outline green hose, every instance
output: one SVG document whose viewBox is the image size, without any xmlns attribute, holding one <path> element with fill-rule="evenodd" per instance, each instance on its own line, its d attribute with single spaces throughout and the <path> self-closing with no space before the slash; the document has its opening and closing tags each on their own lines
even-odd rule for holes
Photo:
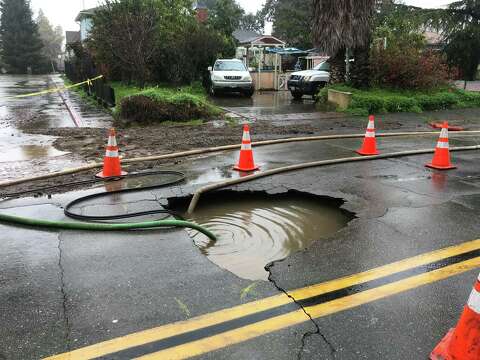
<svg viewBox="0 0 480 360">
<path fill-rule="evenodd" d="M 154 221 L 138 223 L 113 224 L 101 223 L 78 223 L 55 221 L 41 220 L 21 217 L 3 214 L 0 214 L 0 221 L 29 226 L 45 228 L 53 228 L 67 230 L 108 231 L 121 231 L 139 229 L 151 229 L 163 227 L 175 227 L 190 228 L 199 231 L 216 242 L 216 236 L 206 229 L 196 224 L 190 222 L 178 220 L 170 220 Z"/>
</svg>

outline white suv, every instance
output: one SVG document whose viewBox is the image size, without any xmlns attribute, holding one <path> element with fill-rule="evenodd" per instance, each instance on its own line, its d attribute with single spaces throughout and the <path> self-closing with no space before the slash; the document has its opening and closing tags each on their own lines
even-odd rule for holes
<svg viewBox="0 0 480 360">
<path fill-rule="evenodd" d="M 310 95 L 314 97 L 317 93 L 319 89 L 324 87 L 329 82 L 330 78 L 330 66 L 328 62 L 322 62 L 310 70 L 299 71 L 292 73 L 287 83 L 288 84 L 288 88 L 295 99 L 301 99 L 303 95 Z"/>
<path fill-rule="evenodd" d="M 249 71 L 241 60 L 235 59 L 218 59 L 215 63 L 213 67 L 209 67 L 210 76 L 209 93 L 213 96 L 221 92 L 239 92 L 250 98 L 254 92 L 254 86 L 252 78 Z"/>
</svg>

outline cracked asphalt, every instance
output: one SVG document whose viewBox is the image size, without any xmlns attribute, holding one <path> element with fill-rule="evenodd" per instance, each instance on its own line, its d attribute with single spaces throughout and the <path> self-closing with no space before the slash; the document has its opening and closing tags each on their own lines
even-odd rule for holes
<svg viewBox="0 0 480 360">
<path fill-rule="evenodd" d="M 140 331 L 193 318 L 205 314 L 285 293 L 305 315 L 304 322 L 242 342 L 199 355 L 198 359 L 409 359 L 426 358 L 433 348 L 456 322 L 467 299 L 479 270 L 471 270 L 446 279 L 326 316 L 313 318 L 307 308 L 292 295 L 293 290 L 354 274 L 414 256 L 479 238 L 480 174 L 478 166 L 479 151 L 453 153 L 452 158 L 458 169 L 447 172 L 430 171 L 422 166 L 432 158 L 427 155 L 314 168 L 257 180 L 229 188 L 238 192 L 265 192 L 273 195 L 293 191 L 344 200 L 342 208 L 356 214 L 356 218 L 334 235 L 318 239 L 312 246 L 285 259 L 268 265 L 269 281 L 258 282 L 251 291 L 245 292 L 253 284 L 213 264 L 198 250 L 185 230 L 174 230 L 100 234 L 77 231 L 46 231 L 1 225 L 0 300 L 0 359 L 36 359 L 73 350 Z M 237 151 L 181 160 L 174 168 L 187 174 L 187 183 L 175 187 L 124 195 L 90 204 L 84 210 L 106 213 L 120 210 L 132 211 L 168 204 L 167 199 L 189 196 L 202 185 L 239 175 L 230 170 L 237 157 Z M 308 142 L 255 148 L 255 157 L 263 170 L 295 163 L 351 156 L 360 143 L 359 139 Z M 65 220 L 62 207 L 77 197 L 105 190 L 101 187 L 42 197 L 9 200 L 0 203 L 3 212 L 32 217 Z M 379 138 L 379 151 L 388 152 L 434 147 L 437 136 Z M 477 145 L 480 136 L 460 136 L 451 133 L 451 146 Z M 135 180 L 128 180 L 130 186 L 135 186 Z"/>
</svg>

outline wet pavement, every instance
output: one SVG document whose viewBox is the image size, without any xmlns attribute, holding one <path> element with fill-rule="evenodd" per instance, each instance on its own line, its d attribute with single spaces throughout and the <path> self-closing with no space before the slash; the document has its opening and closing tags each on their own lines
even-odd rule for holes
<svg viewBox="0 0 480 360">
<path fill-rule="evenodd" d="M 479 152 L 453 152 L 452 158 L 458 169 L 443 173 L 429 170 L 423 166 L 432 156 L 426 155 L 315 168 L 262 179 L 234 187 L 229 190 L 247 193 L 244 203 L 232 204 L 235 197 L 201 198 L 197 221 L 208 224 L 223 235 L 229 235 L 224 223 L 239 221 L 241 237 L 230 243 L 227 236 L 205 252 L 205 242 L 193 239 L 183 230 L 150 231 L 104 234 L 64 231 L 39 231 L 2 225 L 3 240 L 0 244 L 3 260 L 0 264 L 0 324 L 0 350 L 0 359 L 35 359 L 76 349 L 103 341 L 211 313 L 275 296 L 288 304 L 272 310 L 272 316 L 299 311 L 291 325 L 264 332 L 261 323 L 252 331 L 258 335 L 245 339 L 237 333 L 248 323 L 241 323 L 219 340 L 209 338 L 213 331 L 225 332 L 229 327 L 209 328 L 176 340 L 131 348 L 124 344 L 104 358 L 126 359 L 171 348 L 178 356 L 156 356 L 163 359 L 195 356 L 200 359 L 405 359 L 426 358 L 435 345 L 456 322 L 479 270 L 471 270 L 368 303 L 310 319 L 316 308 L 295 298 L 295 289 L 336 279 L 449 246 L 479 238 L 478 212 L 480 195 L 478 162 Z M 242 176 L 232 170 L 238 151 L 181 160 L 174 168 L 187 173 L 187 182 L 181 186 L 114 196 L 83 208 L 86 213 L 110 213 L 168 205 L 167 199 L 189 196 L 197 187 L 222 179 Z M 255 148 L 256 160 L 263 170 L 301 162 L 352 156 L 361 139 L 307 142 Z M 60 195 L 4 201 L 0 206 L 6 212 L 26 216 L 64 220 L 62 209 L 71 199 L 106 189 L 102 187 Z M 247 266 L 254 256 L 278 258 L 289 255 L 286 259 L 274 262 L 269 268 L 269 282 L 247 273 L 244 279 L 212 256 L 224 250 L 224 256 L 256 274 L 255 266 Z M 381 138 L 378 145 L 381 152 L 432 148 L 438 137 L 433 136 Z M 272 245 L 261 234 L 263 224 L 278 223 L 268 229 L 277 229 L 276 240 L 287 239 L 289 231 L 297 242 L 290 246 Z M 334 211 L 328 218 L 337 218 L 340 207 L 356 216 L 347 223 L 323 223 L 319 212 Z M 474 145 L 480 143 L 480 136 L 463 136 L 451 133 L 451 146 Z M 283 196 L 293 191 L 297 194 L 313 194 L 318 197 L 282 202 Z M 129 187 L 161 180 L 130 180 Z M 332 228 L 320 237 L 315 226 Z M 255 236 L 250 237 L 243 232 L 249 224 Z M 193 324 L 175 325 L 170 331 L 182 326 L 188 331 Z M 212 321 L 222 321 L 225 315 L 217 314 Z M 261 320 L 249 317 L 248 324 Z M 315 214 L 301 214 L 314 208 Z M 293 250 L 286 253 L 278 252 L 286 248 Z M 274 197 L 274 201 L 266 201 L 266 196 Z M 301 236 L 307 243 L 298 243 Z"/>
<path fill-rule="evenodd" d="M 37 359 L 78 349 L 77 358 L 128 359 L 155 353 L 155 358 L 239 359 L 424 359 L 458 318 L 470 292 L 480 264 L 454 271 L 434 282 L 435 273 L 428 273 L 425 282 L 399 293 L 381 287 L 383 276 L 394 290 L 402 287 L 395 282 L 434 269 L 427 261 L 425 268 L 405 267 L 406 274 L 395 274 L 401 266 L 391 265 L 391 277 L 384 268 L 377 283 L 359 281 L 349 288 L 342 278 L 453 245 L 458 245 L 479 238 L 480 174 L 477 164 L 480 152 L 453 152 L 452 159 L 459 168 L 445 173 L 424 168 L 432 155 L 426 155 L 315 168 L 261 179 L 203 197 L 191 219 L 205 225 L 220 237 L 213 243 L 191 231 L 172 229 L 99 234 L 80 231 L 43 231 L 1 224 L 0 261 L 0 359 Z M 231 169 L 239 157 L 236 150 L 178 160 L 163 167 L 185 172 L 187 181 L 179 186 L 97 198 L 74 209 L 85 215 L 106 215 L 160 209 L 184 202 L 199 187 L 217 181 L 245 176 Z M 26 100 L 41 116 L 24 115 L 26 104 L 0 107 L 6 130 L 1 144 L 10 144 L 9 162 L 0 162 L 1 176 L 12 177 L 12 167 L 37 166 L 33 158 L 40 157 L 50 169 L 74 166 L 76 159 L 70 154 L 57 153 L 51 146 L 52 138 L 22 133 L 22 124 L 12 124 L 12 119 L 28 118 L 52 126 L 73 126 L 52 106 L 60 104 L 59 96 L 41 100 Z M 366 124 L 334 113 L 317 113 L 310 98 L 295 103 L 287 93 L 264 92 L 251 99 L 222 96 L 214 101 L 253 120 L 279 125 L 322 122 L 328 125 L 327 132 L 359 132 Z M 94 193 L 157 184 L 170 180 L 161 175 L 96 185 L 84 190 L 0 202 L 1 212 L 42 219 L 67 220 L 62 210 L 71 200 Z M 281 144 L 255 148 L 255 160 L 262 170 L 311 161 L 355 156 L 362 139 L 348 139 Z M 446 119 L 475 126 L 479 110 L 467 110 L 416 115 L 398 114 L 379 117 L 378 126 L 397 122 L 407 130 L 424 129 L 423 119 Z M 379 138 L 378 147 L 382 153 L 435 147 L 437 134 L 416 137 Z M 13 79 L 4 92 L 15 92 L 20 82 L 29 92 L 46 86 L 48 79 L 31 77 L 21 80 Z M 450 134 L 450 146 L 479 145 L 480 135 Z M 461 260 L 445 256 L 438 267 Z M 86 124 L 104 126 L 102 121 L 89 120 L 85 112 Z M 339 290 L 322 294 L 317 288 L 333 289 L 339 283 Z M 165 215 L 150 215 L 136 220 L 155 220 Z M 364 293 L 365 299 L 357 304 L 354 296 Z M 114 342 L 81 350 L 109 339 Z M 73 93 L 69 101 L 80 104 Z"/>
<path fill-rule="evenodd" d="M 480 81 L 468 81 L 465 88 L 465 84 L 464 81 L 457 81 L 456 84 L 457 87 L 461 89 L 467 88 L 466 89 L 466 90 L 471 91 L 480 91 Z"/>
<path fill-rule="evenodd" d="M 80 125 L 75 123 L 58 93 L 52 93 L 38 96 L 22 98 L 12 98 L 16 96 L 43 91 L 51 88 L 63 86 L 63 79 L 58 75 L 0 75 L 0 180 L 16 178 L 39 173 L 46 173 L 80 165 L 84 162 L 74 155 L 68 154 L 55 149 L 53 145 L 55 137 L 37 134 L 29 134 L 28 129 L 37 129 L 66 128 L 80 126 L 105 128 L 111 123 L 112 117 L 89 105 L 85 105 L 76 93 L 64 92 L 64 97 L 81 121 Z"/>
<path fill-rule="evenodd" d="M 262 92 L 257 92 L 253 97 L 249 98 L 238 95 L 228 95 L 213 97 L 211 99 L 216 105 L 224 107 L 228 109 L 234 109 L 239 112 L 259 116 L 267 114 L 283 114 L 281 115 L 300 113 L 312 113 L 316 112 L 315 103 L 312 98 L 305 97 L 301 101 L 294 100 L 288 91 L 280 91 L 276 92 L 272 91 L 264 91 Z"/>
<path fill-rule="evenodd" d="M 319 112 L 313 98 L 306 96 L 299 100 L 295 100 L 288 91 L 265 91 L 256 93 L 252 98 L 246 98 L 239 95 L 219 96 L 211 99 L 212 102 L 230 112 L 229 116 L 236 120 L 253 122 L 260 121 L 266 121 L 270 122 L 274 125 L 280 126 L 293 123 L 298 124 L 307 124 L 320 119 L 338 119 L 345 118 L 344 114 L 328 111 Z"/>
</svg>

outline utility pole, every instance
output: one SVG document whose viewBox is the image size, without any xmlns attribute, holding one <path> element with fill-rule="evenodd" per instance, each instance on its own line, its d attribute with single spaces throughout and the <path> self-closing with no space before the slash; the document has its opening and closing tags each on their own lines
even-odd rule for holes
<svg viewBox="0 0 480 360">
<path fill-rule="evenodd" d="M 85 10 L 85 0 L 82 0 L 82 10 Z"/>
</svg>

